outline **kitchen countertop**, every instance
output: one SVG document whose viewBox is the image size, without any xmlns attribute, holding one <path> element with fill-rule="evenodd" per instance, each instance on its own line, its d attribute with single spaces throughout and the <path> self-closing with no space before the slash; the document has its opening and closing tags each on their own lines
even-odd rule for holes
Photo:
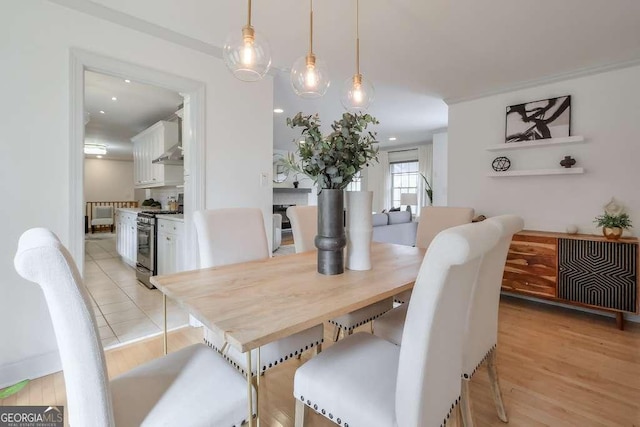
<svg viewBox="0 0 640 427">
<path fill-rule="evenodd" d="M 116 208 L 117 211 L 120 211 L 130 213 L 134 213 L 136 214 L 142 211 L 144 209 L 140 208 Z"/>
<path fill-rule="evenodd" d="M 156 218 L 159 219 L 171 220 L 173 221 L 184 222 L 184 215 L 182 214 L 159 214 L 161 215 L 156 215 Z"/>
</svg>

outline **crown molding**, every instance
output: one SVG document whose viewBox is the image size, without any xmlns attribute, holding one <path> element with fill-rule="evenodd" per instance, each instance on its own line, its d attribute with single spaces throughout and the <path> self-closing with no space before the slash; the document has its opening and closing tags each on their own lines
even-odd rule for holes
<svg viewBox="0 0 640 427">
<path fill-rule="evenodd" d="M 200 40 L 169 29 L 108 7 L 93 2 L 88 0 L 47 0 L 50 2 L 69 9 L 136 31 L 191 49 L 222 60 L 223 58 L 221 47 Z M 271 70 L 267 73 L 272 76 L 281 71 L 283 69 L 272 64 Z"/>
<path fill-rule="evenodd" d="M 631 60 L 585 68 L 568 72 L 531 80 L 524 81 L 468 96 L 445 98 L 444 101 L 449 106 L 460 103 L 488 97 L 509 92 L 520 90 L 573 79 L 631 67 L 640 65 L 640 58 Z"/>
</svg>

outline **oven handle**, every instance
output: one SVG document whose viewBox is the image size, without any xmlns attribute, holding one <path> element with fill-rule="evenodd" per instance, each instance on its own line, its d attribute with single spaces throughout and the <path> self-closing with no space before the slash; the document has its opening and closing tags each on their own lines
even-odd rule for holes
<svg viewBox="0 0 640 427">
<path fill-rule="evenodd" d="M 148 224 L 142 224 L 138 223 L 137 225 L 137 229 L 143 231 L 151 231 L 153 228 L 153 226 Z"/>
</svg>

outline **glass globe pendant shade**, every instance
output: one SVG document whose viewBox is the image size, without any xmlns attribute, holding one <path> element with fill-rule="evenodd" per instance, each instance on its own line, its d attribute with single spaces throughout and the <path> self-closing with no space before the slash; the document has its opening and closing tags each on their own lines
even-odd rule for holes
<svg viewBox="0 0 640 427">
<path fill-rule="evenodd" d="M 341 103 L 346 110 L 353 113 L 365 111 L 370 106 L 374 99 L 375 91 L 373 86 L 370 81 L 365 78 L 360 74 L 356 74 L 351 78 L 344 80 L 343 87 L 341 93 Z"/>
<path fill-rule="evenodd" d="M 241 32 L 233 32 L 227 39 L 223 48 L 223 56 L 225 63 L 234 76 L 240 80 L 248 82 L 259 81 L 264 77 L 270 68 L 271 64 L 271 57 L 269 44 L 264 37 L 263 37 L 250 26 L 245 26 Z"/>
<path fill-rule="evenodd" d="M 323 96 L 326 92 L 330 84 L 327 67 L 324 61 L 316 58 L 315 55 L 310 54 L 305 56 L 298 58 L 291 69 L 290 80 L 294 92 L 299 96 L 303 98 L 318 98 Z"/>
</svg>

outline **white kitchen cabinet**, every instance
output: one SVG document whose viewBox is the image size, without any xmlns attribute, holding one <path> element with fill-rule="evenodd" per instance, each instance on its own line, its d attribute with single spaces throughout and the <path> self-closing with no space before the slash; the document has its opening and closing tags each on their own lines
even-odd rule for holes
<svg viewBox="0 0 640 427">
<path fill-rule="evenodd" d="M 127 264 L 135 267 L 137 255 L 137 213 L 118 209 L 116 212 L 116 246 L 117 252 Z"/>
<path fill-rule="evenodd" d="M 157 275 L 169 274 L 185 270 L 185 256 L 184 233 L 184 223 L 180 221 L 158 218 L 157 223 Z"/>
<path fill-rule="evenodd" d="M 134 167 L 134 186 L 137 188 L 148 188 L 183 184 L 184 166 L 175 165 L 153 164 L 152 161 L 158 157 L 178 142 L 179 129 L 177 123 L 164 121 L 160 121 L 132 138 L 133 145 Z"/>
</svg>

